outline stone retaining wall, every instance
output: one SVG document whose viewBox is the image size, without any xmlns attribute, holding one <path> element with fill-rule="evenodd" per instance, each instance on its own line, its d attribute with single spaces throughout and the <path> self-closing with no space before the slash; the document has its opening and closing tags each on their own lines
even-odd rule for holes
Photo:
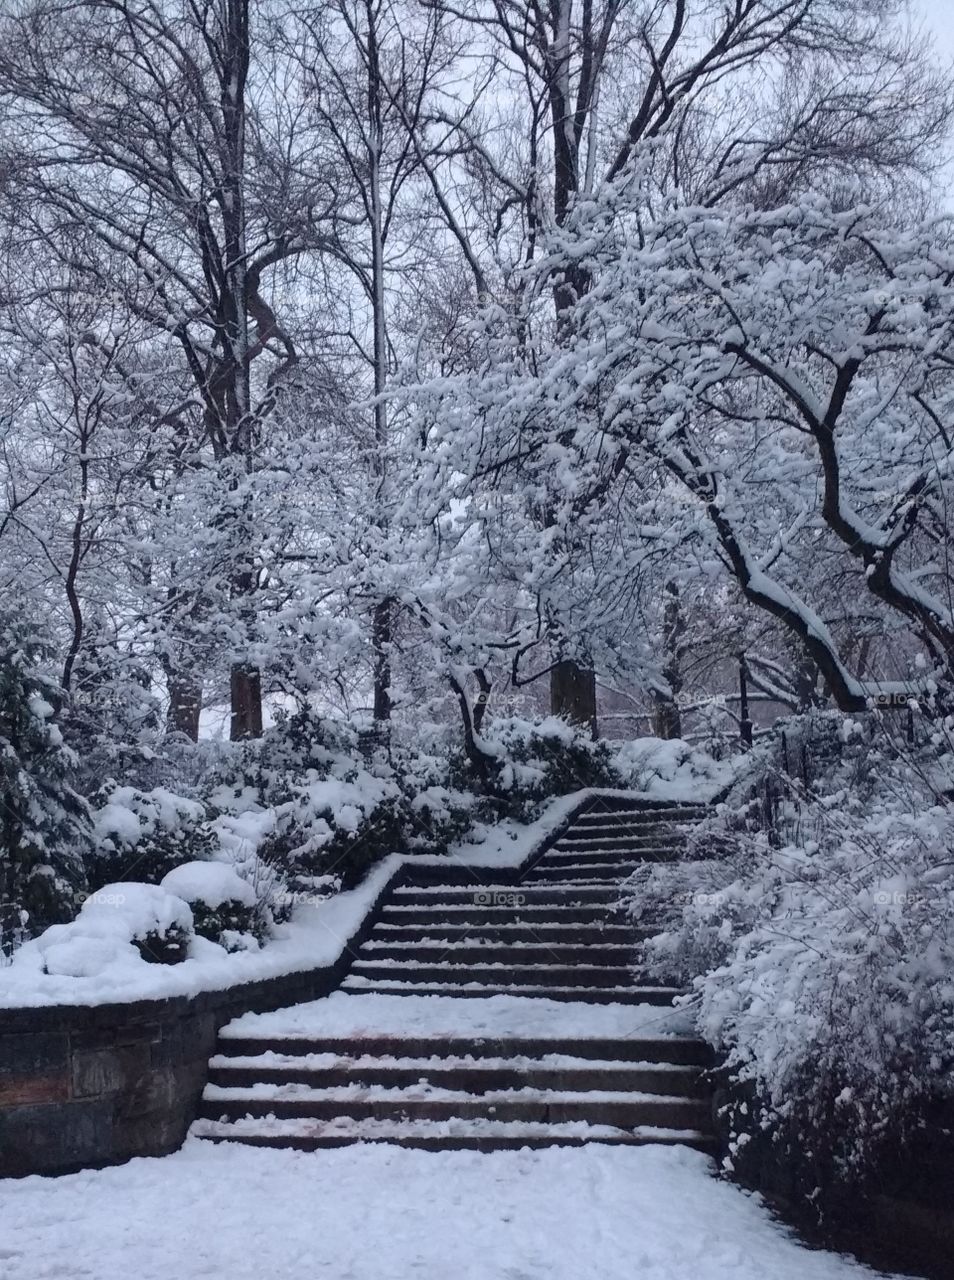
<svg viewBox="0 0 954 1280">
<path fill-rule="evenodd" d="M 888 1146 L 862 1183 L 841 1172 L 829 1157 L 819 1156 L 812 1167 L 805 1161 L 802 1141 L 774 1143 L 766 1132 L 752 1131 L 746 1144 L 732 1152 L 733 1179 L 745 1188 L 759 1192 L 778 1215 L 810 1242 L 823 1248 L 849 1252 L 879 1270 L 926 1276 L 936 1280 L 954 1280 L 954 1102 L 939 1099 L 924 1109 L 921 1128 L 903 1145 Z M 723 1107 L 729 1102 L 745 1102 L 755 1114 L 756 1099 L 752 1090 L 727 1087 L 724 1076 L 714 1096 L 714 1114 L 723 1157 L 729 1154 L 729 1132 Z"/>
<path fill-rule="evenodd" d="M 483 879 L 512 882 L 567 828 L 579 811 L 599 801 L 599 792 L 586 792 L 561 822 L 543 835 L 518 869 L 477 869 L 453 862 L 427 865 L 403 864 L 386 886 L 338 961 L 329 966 L 188 997 L 104 1005 L 0 1009 L 0 1176 L 56 1174 L 121 1162 L 132 1157 L 164 1155 L 180 1147 L 197 1110 L 220 1026 L 247 1011 L 262 1012 L 325 996 L 338 987 L 350 967 L 354 953 L 373 928 L 385 897 L 400 883 L 456 883 L 479 886 Z"/>
<path fill-rule="evenodd" d="M 378 910 L 373 909 L 341 958 L 333 965 L 188 997 L 95 1006 L 59 1006 L 0 1010 L 0 1176 L 60 1173 L 121 1162 L 134 1156 L 167 1154 L 180 1146 L 193 1119 L 205 1082 L 219 1027 L 246 1011 L 262 1012 L 326 995 L 339 986 L 358 946 L 372 926 Z"/>
</svg>

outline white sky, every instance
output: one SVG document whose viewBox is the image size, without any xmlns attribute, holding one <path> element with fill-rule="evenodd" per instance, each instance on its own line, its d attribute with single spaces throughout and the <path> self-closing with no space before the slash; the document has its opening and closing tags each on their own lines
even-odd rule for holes
<svg viewBox="0 0 954 1280">
<path fill-rule="evenodd" d="M 914 0 L 913 9 L 921 11 L 937 39 L 937 51 L 948 59 L 954 59 L 954 0 Z"/>
<path fill-rule="evenodd" d="M 927 31 L 933 39 L 936 54 L 945 62 L 954 68 L 954 0 L 912 0 L 912 11 L 915 18 L 920 14 L 925 22 Z M 947 167 L 947 182 L 942 176 L 941 181 L 946 189 L 946 202 L 949 207 L 954 203 L 954 157 Z"/>
</svg>

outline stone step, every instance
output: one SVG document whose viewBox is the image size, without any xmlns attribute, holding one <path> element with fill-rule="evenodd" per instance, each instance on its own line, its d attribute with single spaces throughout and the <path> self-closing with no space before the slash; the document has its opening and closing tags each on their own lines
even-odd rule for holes
<svg viewBox="0 0 954 1280">
<path fill-rule="evenodd" d="M 609 922 L 602 917 L 589 924 L 533 924 L 509 921 L 498 923 L 460 923 L 428 920 L 420 923 L 398 924 L 378 922 L 372 931 L 370 940 L 379 941 L 460 943 L 473 942 L 562 944 L 578 946 L 628 945 L 653 936 L 660 931 L 656 925 L 647 923 L 637 926 Z"/>
<path fill-rule="evenodd" d="M 675 839 L 662 839 L 657 836 L 610 837 L 573 834 L 561 838 L 539 861 L 544 862 L 555 853 L 574 853 L 582 856 L 602 855 L 602 860 L 611 860 L 615 856 L 641 857 L 647 854 L 675 857 L 683 852 L 686 842 Z"/>
<path fill-rule="evenodd" d="M 710 1064 L 712 1056 L 708 1045 L 698 1037 L 680 1035 L 607 1037 L 518 1037 L 492 1038 L 376 1035 L 372 1034 L 349 1037 L 281 1037 L 232 1034 L 226 1026 L 220 1033 L 216 1050 L 216 1059 L 274 1054 L 282 1058 L 329 1054 L 349 1061 L 357 1055 L 393 1058 L 468 1058 L 480 1061 L 487 1059 L 538 1059 L 555 1056 L 620 1063 L 659 1063 L 703 1067 Z"/>
<path fill-rule="evenodd" d="M 380 920 L 385 923 L 419 924 L 436 926 L 446 924 L 497 924 L 521 922 L 528 925 L 597 924 L 607 919 L 607 908 L 605 904 L 570 906 L 544 905 L 526 905 L 518 907 L 444 906 L 434 910 L 423 906 L 406 906 L 388 902 L 382 910 Z"/>
<path fill-rule="evenodd" d="M 637 855 L 632 851 L 620 852 L 618 856 L 609 851 L 600 851 L 598 855 L 592 857 L 592 865 L 603 866 L 610 862 L 614 867 L 610 883 L 617 886 L 639 868 L 650 863 L 660 864 L 678 861 L 680 855 L 670 848 L 641 850 Z M 552 872 L 559 873 L 571 868 L 575 878 L 582 878 L 586 873 L 588 854 L 580 851 L 555 849 L 527 872 Z"/>
<path fill-rule="evenodd" d="M 622 1128 L 647 1126 L 706 1131 L 711 1123 L 709 1103 L 701 1100 L 663 1095 L 616 1093 L 595 1094 L 525 1089 L 485 1094 L 479 1097 L 452 1090 L 431 1090 L 421 1087 L 371 1090 L 358 1087 L 311 1089 L 307 1085 L 293 1084 L 282 1086 L 263 1085 L 246 1089 L 208 1086 L 200 1104 L 199 1117 L 210 1120 L 237 1120 L 247 1117 L 305 1118 L 319 1120 L 342 1118 L 385 1121 L 410 1120 L 438 1121 L 477 1120 L 530 1123 L 584 1123 Z"/>
<path fill-rule="evenodd" d="M 657 807 L 632 809 L 600 808 L 593 808 L 578 814 L 572 823 L 573 827 L 604 824 L 611 825 L 653 826 L 663 824 L 675 824 L 694 823 L 712 815 L 713 810 L 706 806 L 682 805 L 662 805 Z"/>
<path fill-rule="evenodd" d="M 408 1087 L 425 1083 L 475 1094 L 522 1088 L 571 1091 L 618 1091 L 702 1098 L 705 1090 L 701 1067 L 645 1062 L 630 1064 L 556 1055 L 539 1059 L 499 1059 L 475 1060 L 474 1056 L 429 1058 L 378 1058 L 366 1055 L 348 1060 L 328 1055 L 302 1055 L 280 1058 L 274 1054 L 245 1057 L 213 1057 L 208 1083 L 221 1087 L 248 1087 L 258 1084 L 302 1083 L 317 1089 L 353 1085 Z"/>
<path fill-rule="evenodd" d="M 472 963 L 460 962 L 452 951 L 442 963 L 422 962 L 406 959 L 376 961 L 359 957 L 352 965 L 348 978 L 359 977 L 372 980 L 431 983 L 481 983 L 516 987 L 553 985 L 559 987 L 624 987 L 633 983 L 633 971 L 627 966 L 615 967 L 589 963 L 565 966 L 549 963 L 511 965 L 506 963 L 494 964 L 488 960 Z"/>
<path fill-rule="evenodd" d="M 685 843 L 688 838 L 688 833 L 684 824 L 653 824 L 589 823 L 587 824 L 575 824 L 564 831 L 560 838 L 577 839 L 602 839 L 618 841 L 634 840 Z"/>
<path fill-rule="evenodd" d="M 446 981 L 417 982 L 397 979 L 368 979 L 350 973 L 343 981 L 341 989 L 350 995 L 377 994 L 400 995 L 439 995 L 460 998 L 485 998 L 500 995 L 540 998 L 587 1003 L 645 1004 L 670 1007 L 676 996 L 684 994 L 682 989 L 667 987 L 624 987 L 576 986 L 522 985 L 518 988 L 503 982 L 497 983 L 460 982 Z"/>
<path fill-rule="evenodd" d="M 602 884 L 619 886 L 622 881 L 645 863 L 645 859 L 614 859 L 607 862 L 602 854 L 599 859 L 595 858 L 588 860 L 578 855 L 575 861 L 560 862 L 554 865 L 546 858 L 526 872 L 521 885 L 550 884 L 556 885 L 565 884 L 593 885 L 597 887 Z"/>
<path fill-rule="evenodd" d="M 456 965 L 481 964 L 496 964 L 513 967 L 529 964 L 591 965 L 628 968 L 636 953 L 636 945 L 569 945 L 532 941 L 517 945 L 489 942 L 477 945 L 443 942 L 416 942 L 400 943 L 378 942 L 373 936 L 358 950 L 359 961 L 393 960 L 423 963 L 447 962 Z"/>
<path fill-rule="evenodd" d="M 711 1104 L 707 1095 L 711 1051 L 698 1038 L 671 1033 L 690 1024 L 672 1005 L 682 989 L 634 969 L 637 943 L 663 927 L 655 913 L 634 924 L 620 911 L 620 882 L 646 861 L 680 858 L 686 839 L 672 821 L 693 811 L 663 806 L 646 815 L 621 804 L 573 825 L 519 883 L 454 884 L 402 884 L 390 894 L 340 989 L 345 995 L 432 996 L 458 1000 L 507 996 L 507 1009 L 527 999 L 622 1006 L 612 1020 L 619 1037 L 515 1039 L 358 1034 L 345 1037 L 232 1036 L 223 1029 L 193 1134 L 203 1138 L 309 1150 L 371 1140 L 427 1149 L 489 1150 L 596 1142 L 624 1144 L 682 1143 L 713 1151 Z"/>
<path fill-rule="evenodd" d="M 555 906 L 559 907 L 583 904 L 615 903 L 619 896 L 617 887 L 611 886 L 561 886 L 553 887 L 522 883 L 515 886 L 490 886 L 468 889 L 445 886 L 434 886 L 426 888 L 398 888 L 394 892 L 387 906 L 425 906 L 437 913 L 447 906 L 500 907 L 511 910 L 523 907 Z"/>
<path fill-rule="evenodd" d="M 362 1142 L 382 1142 L 423 1150 L 472 1150 L 483 1152 L 554 1146 L 582 1146 L 591 1142 L 619 1145 L 687 1145 L 705 1151 L 715 1150 L 715 1141 L 708 1134 L 693 1130 L 672 1130 L 645 1126 L 631 1131 L 582 1124 L 538 1125 L 486 1121 L 428 1122 L 333 1121 L 324 1122 L 295 1119 L 280 1121 L 249 1120 L 232 1123 L 198 1120 L 191 1130 L 194 1136 L 215 1141 L 237 1141 L 254 1146 L 288 1148 L 307 1151 L 344 1146 Z"/>
</svg>

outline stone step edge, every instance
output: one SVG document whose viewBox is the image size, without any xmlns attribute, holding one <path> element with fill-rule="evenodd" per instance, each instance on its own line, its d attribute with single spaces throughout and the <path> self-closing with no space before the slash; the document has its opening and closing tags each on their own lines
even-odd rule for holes
<svg viewBox="0 0 954 1280">
<path fill-rule="evenodd" d="M 639 1138 L 645 1141 L 679 1142 L 694 1141 L 711 1142 L 710 1136 L 699 1130 L 641 1126 L 628 1129 L 606 1125 L 589 1125 L 584 1122 L 516 1122 L 485 1120 L 467 1121 L 420 1121 L 412 1122 L 361 1120 L 349 1121 L 308 1121 L 297 1118 L 269 1121 L 258 1120 L 225 1122 L 203 1119 L 195 1120 L 190 1131 L 194 1137 L 217 1137 L 240 1140 L 245 1134 L 263 1138 L 271 1137 L 332 1138 L 349 1136 L 350 1141 L 374 1140 L 385 1141 L 415 1136 L 449 1139 L 465 1136 L 479 1137 L 540 1138 L 546 1139 L 564 1137 L 588 1141 L 610 1140 L 625 1141 Z"/>
<path fill-rule="evenodd" d="M 656 1093 L 643 1090 L 564 1089 L 533 1086 L 489 1090 L 481 1093 L 466 1089 L 454 1089 L 443 1086 L 426 1086 L 426 1092 L 422 1092 L 422 1086 L 348 1085 L 318 1087 L 296 1082 L 263 1082 L 250 1086 L 206 1084 L 202 1097 L 205 1102 L 265 1103 L 272 1102 L 308 1103 L 312 1102 L 349 1103 L 476 1103 L 489 1107 L 511 1103 L 554 1105 L 614 1104 L 640 1106 L 674 1106 L 696 1111 L 707 1105 L 707 1099 L 679 1094 Z"/>
<path fill-rule="evenodd" d="M 341 1037 L 263 1031 L 259 1036 L 227 1025 L 220 1030 L 217 1047 L 252 1046 L 260 1053 L 266 1046 L 281 1045 L 288 1055 L 297 1057 L 309 1053 L 333 1053 L 343 1057 L 351 1056 L 357 1046 L 364 1055 L 401 1057 L 391 1051 L 398 1046 L 414 1045 L 413 1057 L 443 1058 L 449 1054 L 460 1057 L 472 1056 L 483 1062 L 492 1057 L 511 1061 L 515 1058 L 535 1058 L 572 1051 L 569 1056 L 582 1058 L 586 1061 L 605 1060 L 623 1064 L 631 1062 L 670 1061 L 663 1054 L 690 1050 L 707 1060 L 712 1052 L 706 1042 L 696 1035 L 673 1032 L 626 1036 L 497 1037 L 482 1035 L 466 1036 L 438 1036 L 395 1034 L 380 1034 Z M 585 1048 L 597 1051 L 593 1059 L 579 1051 Z M 631 1059 L 626 1056 L 627 1049 L 640 1056 Z M 223 1053 L 219 1056 L 230 1058 L 235 1055 Z"/>
<path fill-rule="evenodd" d="M 568 1054 L 545 1054 L 537 1056 L 489 1057 L 470 1055 L 393 1056 L 360 1054 L 349 1056 L 333 1052 L 297 1054 L 277 1054 L 272 1050 L 261 1054 L 247 1055 L 213 1054 L 209 1064 L 211 1070 L 272 1070 L 276 1069 L 319 1070 L 330 1068 L 361 1070 L 440 1070 L 485 1071 L 517 1070 L 617 1072 L 631 1071 L 635 1074 L 651 1072 L 663 1075 L 671 1073 L 690 1075 L 699 1073 L 703 1068 L 694 1065 L 653 1060 L 592 1059 Z"/>
<path fill-rule="evenodd" d="M 572 1003 L 582 1005 L 615 1004 L 628 1008 L 643 1005 L 672 1011 L 672 992 L 667 988 L 656 996 L 644 988 L 594 987 L 539 987 L 529 986 L 513 987 L 491 986 L 474 983 L 467 984 L 403 983 L 370 980 L 366 983 L 356 980 L 353 984 L 347 981 L 341 988 L 345 994 L 357 997 L 367 995 L 391 995 L 396 997 L 437 996 L 459 999 L 484 999 L 502 995 L 532 1000 L 547 999 L 563 1004 Z"/>
</svg>

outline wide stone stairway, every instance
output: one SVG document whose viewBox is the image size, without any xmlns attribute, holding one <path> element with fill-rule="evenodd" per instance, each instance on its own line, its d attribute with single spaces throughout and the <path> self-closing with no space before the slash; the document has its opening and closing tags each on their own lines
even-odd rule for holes
<svg viewBox="0 0 954 1280">
<path fill-rule="evenodd" d="M 686 842 L 686 826 L 705 815 L 702 807 L 605 800 L 595 802 L 513 883 L 399 885 L 391 891 L 339 991 L 322 1001 L 269 1015 L 249 1015 L 222 1031 L 194 1133 L 208 1139 L 313 1149 L 371 1140 L 425 1148 L 495 1149 L 583 1143 L 684 1143 L 711 1147 L 711 1107 L 705 1083 L 708 1049 L 672 1013 L 678 988 L 645 978 L 634 964 L 637 941 L 657 931 L 645 911 L 638 929 L 619 911 L 620 885 L 641 861 L 678 859 Z M 353 1033 L 338 1032 L 343 1010 Z M 490 1016 L 473 1017 L 479 999 Z M 481 1030 L 468 1034 L 468 1015 Z M 492 1029 L 499 1009 L 502 1029 Z M 377 1009 L 389 1015 L 376 1025 Z"/>
</svg>

